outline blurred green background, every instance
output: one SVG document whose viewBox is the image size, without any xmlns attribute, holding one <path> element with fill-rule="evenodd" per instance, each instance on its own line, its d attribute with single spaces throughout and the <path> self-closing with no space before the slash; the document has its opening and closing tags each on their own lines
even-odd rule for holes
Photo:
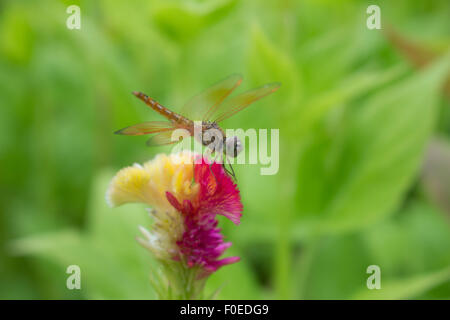
<svg viewBox="0 0 450 320">
<path fill-rule="evenodd" d="M 157 153 L 170 151 L 170 147 L 145 148 L 145 137 L 114 136 L 112 131 L 138 122 L 160 118 L 130 94 L 134 90 L 142 91 L 175 110 L 193 95 L 233 72 L 245 76 L 240 91 L 277 80 L 283 83 L 280 90 L 224 123 L 225 128 L 280 128 L 280 172 L 275 176 L 260 176 L 258 166 L 235 165 L 244 207 L 242 222 L 238 228 L 222 218 L 223 232 L 233 245 L 226 254 L 242 256 L 239 263 L 222 268 L 208 280 L 207 290 L 211 292 L 221 285 L 220 299 L 345 299 L 362 298 L 407 299 L 450 299 L 450 134 L 449 89 L 443 87 L 450 73 L 450 1 L 375 1 L 381 8 L 382 30 L 368 30 L 366 9 L 370 1 L 301 0 L 131 1 L 0 1 L 0 298 L 33 299 L 154 299 L 148 277 L 156 262 L 135 241 L 138 225 L 151 225 L 142 205 L 130 205 L 112 210 L 105 205 L 104 195 L 108 182 L 119 168 L 151 159 Z M 81 267 L 81 290 L 66 289 L 66 268 L 73 263 Z M 72 3 L 81 6 L 81 30 L 68 30 L 66 7 Z M 367 266 L 378 265 L 381 269 L 381 290 L 367 290 Z M 400 36 L 393 40 L 385 34 L 392 28 Z M 407 39 L 418 46 L 405 47 L 400 39 Z M 431 54 L 421 58 L 419 47 Z"/>
</svg>

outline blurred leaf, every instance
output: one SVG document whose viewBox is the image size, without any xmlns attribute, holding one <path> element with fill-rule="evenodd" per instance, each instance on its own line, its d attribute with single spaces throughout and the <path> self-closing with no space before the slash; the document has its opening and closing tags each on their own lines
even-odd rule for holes
<svg viewBox="0 0 450 320">
<path fill-rule="evenodd" d="M 370 230 L 362 230 L 357 233 L 319 237 L 311 240 L 303 250 L 295 270 L 298 297 L 309 299 L 395 299 L 420 298 L 428 291 L 439 285 L 447 284 L 447 288 L 443 292 L 450 293 L 450 254 L 450 225 L 442 215 L 426 203 L 415 201 L 392 217 L 380 224 L 372 226 Z M 369 290 L 366 285 L 367 279 L 370 275 L 365 272 L 370 264 L 380 266 L 381 274 L 381 290 Z"/>
<path fill-rule="evenodd" d="M 387 27 L 383 29 L 383 33 L 387 38 L 394 46 L 398 50 L 411 62 L 418 67 L 422 67 L 429 63 L 436 58 L 436 54 L 427 48 L 423 46 L 416 44 L 412 42 L 401 34 L 396 31 L 392 26 L 388 25 Z"/>
<path fill-rule="evenodd" d="M 303 149 L 299 167 L 299 180 L 298 201 L 302 216 L 314 219 L 321 218 L 317 225 L 317 229 L 329 232 L 342 231 L 361 228 L 380 220 L 393 211 L 398 204 L 409 183 L 419 167 L 424 145 L 432 130 L 436 115 L 439 89 L 449 69 L 450 61 L 447 56 L 431 67 L 375 94 L 360 107 L 355 109 L 350 117 L 341 114 L 335 119 L 325 119 Z"/>
<path fill-rule="evenodd" d="M 450 215 L 450 146 L 444 139 L 440 138 L 441 139 L 433 139 L 428 146 L 426 157 L 423 167 L 421 179 L 427 194 L 435 204 L 441 208 L 445 212 Z"/>
<path fill-rule="evenodd" d="M 413 201 L 410 205 L 400 212 L 395 218 L 367 231 L 364 235 L 367 251 L 371 253 L 371 264 L 379 265 L 381 269 L 381 290 L 369 290 L 363 286 L 351 297 L 361 299 L 403 299 L 424 298 L 426 293 L 437 286 L 441 285 L 441 295 L 450 296 L 450 254 L 450 225 L 447 218 L 440 212 L 432 208 L 429 204 L 417 201 Z"/>
<path fill-rule="evenodd" d="M 156 24 L 164 34 L 177 41 L 184 42 L 191 40 L 207 27 L 217 22 L 225 16 L 234 6 L 238 0 L 216 0 L 207 2 L 201 4 L 187 1 L 167 3 L 161 4 L 155 11 L 153 15 Z"/>
<path fill-rule="evenodd" d="M 325 116 L 328 112 L 332 111 L 332 108 L 337 108 L 367 93 L 367 92 L 387 83 L 397 78 L 405 72 L 405 66 L 400 65 L 391 69 L 375 72 L 370 72 L 364 71 L 351 76 L 347 79 L 337 88 L 326 92 L 318 96 L 313 97 L 307 102 L 300 115 L 300 120 L 302 125 L 299 129 L 300 135 L 308 133 L 314 125 Z"/>
<path fill-rule="evenodd" d="M 409 274 L 423 274 L 445 268 L 450 265 L 450 224 L 444 215 L 426 203 L 415 200 L 395 217 L 378 226 L 374 226 L 369 230 L 364 231 L 364 241 L 367 245 L 374 264 L 378 264 L 382 269 L 383 274 L 388 278 L 397 278 Z"/>
<path fill-rule="evenodd" d="M 258 285 L 246 261 L 241 260 L 237 263 L 223 267 L 208 279 L 205 290 L 206 295 L 214 293 L 218 290 L 217 299 L 226 300 L 235 300 L 248 299 L 250 296 L 253 299 L 264 299 L 261 293 L 261 289 Z M 241 254 L 232 247 L 226 251 L 226 256 L 241 256 Z"/>
<path fill-rule="evenodd" d="M 32 31 L 29 21 L 26 16 L 27 12 L 20 4 L 8 10 L 1 13 L 0 25 L 0 29 L 2 32 L 2 36 L 0 40 L 0 51 L 1 55 L 6 57 L 15 63 L 24 64 L 28 62 L 33 52 L 34 42 L 35 37 Z"/>
<path fill-rule="evenodd" d="M 371 290 L 367 289 L 358 293 L 351 297 L 353 299 L 363 300 L 368 299 L 373 300 L 377 299 L 390 300 L 395 300 L 415 298 L 426 291 L 444 282 L 450 281 L 450 268 L 446 268 L 446 269 L 436 272 L 428 274 L 395 281 L 391 281 L 384 284 L 383 283 L 380 289 L 375 289 Z"/>
<path fill-rule="evenodd" d="M 103 172 L 95 181 L 93 189 L 90 216 L 90 227 L 87 233 L 71 230 L 33 236 L 14 241 L 11 247 L 12 252 L 21 255 L 34 255 L 47 258 L 60 264 L 62 274 L 70 264 L 79 265 L 81 270 L 81 279 L 82 293 L 86 298 L 103 299 L 147 299 L 155 297 L 149 282 L 149 272 L 154 265 L 149 258 L 150 254 L 143 248 L 138 245 L 134 238 L 137 234 L 137 228 L 140 223 L 145 223 L 143 207 L 139 206 L 129 206 L 125 208 L 111 209 L 106 206 L 104 195 L 109 180 L 113 175 L 109 172 Z"/>
<path fill-rule="evenodd" d="M 325 237 L 321 239 L 316 239 L 309 243 L 307 248 L 302 252 L 301 259 L 294 269 L 294 276 L 293 280 L 297 285 L 295 298 L 306 299 L 344 299 L 349 296 L 358 288 L 363 284 L 365 285 L 367 276 L 365 271 L 370 261 L 369 257 L 370 253 L 365 250 L 364 245 L 360 240 L 360 236 L 356 234 L 350 235 Z"/>
<path fill-rule="evenodd" d="M 265 82 L 281 82 L 281 86 L 272 99 L 276 101 L 272 104 L 278 107 L 274 113 L 274 107 L 262 109 L 262 107 L 260 112 L 265 112 L 271 115 L 273 127 L 278 124 L 272 120 L 285 121 L 285 125 L 290 125 L 295 126 L 292 118 L 292 114 L 298 112 L 300 105 L 300 100 L 302 93 L 302 88 L 299 70 L 291 57 L 276 44 L 271 42 L 266 36 L 259 25 L 253 24 L 251 31 L 251 36 L 248 55 L 248 66 L 250 75 L 255 83 L 255 79 Z"/>
<path fill-rule="evenodd" d="M 414 65 L 419 68 L 423 67 L 438 58 L 438 54 L 426 46 L 422 44 L 417 44 L 413 42 L 395 30 L 392 26 L 388 26 L 387 28 L 383 29 L 386 37 L 401 54 Z M 448 75 L 447 80 L 443 88 L 445 93 L 450 97 L 450 75 Z"/>
</svg>

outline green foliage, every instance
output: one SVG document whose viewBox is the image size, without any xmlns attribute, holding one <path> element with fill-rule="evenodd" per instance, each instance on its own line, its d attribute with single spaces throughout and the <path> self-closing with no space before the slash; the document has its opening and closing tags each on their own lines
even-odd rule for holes
<svg viewBox="0 0 450 320">
<path fill-rule="evenodd" d="M 149 278 L 158 267 L 147 251 L 137 244 L 138 225 L 151 226 L 142 206 L 109 209 L 103 198 L 109 180 L 117 170 L 134 162 L 144 162 L 160 152 L 170 152 L 170 148 L 145 148 L 145 137 L 113 136 L 115 130 L 137 122 L 161 119 L 129 93 L 140 89 L 175 110 L 196 93 L 232 73 L 244 74 L 243 90 L 276 81 L 282 82 L 280 90 L 224 123 L 224 128 L 280 128 L 280 170 L 276 176 L 260 176 L 260 165 L 235 165 L 245 211 L 239 228 L 224 220 L 220 221 L 225 236 L 233 245 L 225 255 L 240 255 L 241 262 L 222 268 L 207 281 L 205 295 L 222 299 L 301 298 L 312 299 L 406 299 L 450 298 L 450 227 L 445 204 L 438 195 L 447 194 L 448 176 L 444 158 L 435 159 L 432 180 L 422 181 L 423 162 L 430 157 L 428 144 L 438 131 L 442 142 L 449 141 L 450 127 L 448 96 L 441 94 L 450 74 L 448 1 L 380 1 L 383 28 L 389 23 L 406 37 L 437 51 L 435 61 L 418 71 L 387 40 L 381 31 L 366 29 L 365 10 L 370 3 L 363 1 L 281 1 L 193 0 L 75 1 L 81 8 L 81 30 L 66 29 L 68 1 L 39 1 L 11 0 L 2 2 L 0 14 L 0 253 L 0 298 L 127 299 L 155 299 Z M 82 274 L 82 291 L 66 290 L 67 265 L 80 265 Z M 380 265 L 382 290 L 369 290 L 366 286 L 368 265 Z"/>
<path fill-rule="evenodd" d="M 60 265 L 60 269 L 63 273 L 68 265 L 76 264 L 81 268 L 82 292 L 84 297 L 94 299 L 147 299 L 156 298 L 149 284 L 149 271 L 157 268 L 156 263 L 149 258 L 149 254 L 141 247 L 137 245 L 135 239 L 138 234 L 137 226 L 147 224 L 142 206 L 128 206 L 111 211 L 104 201 L 104 195 L 112 172 L 108 171 L 100 175 L 93 184 L 92 197 L 88 211 L 86 231 L 64 230 L 52 232 L 46 234 L 34 235 L 12 242 L 10 250 L 18 255 L 32 255 L 45 258 Z"/>
<path fill-rule="evenodd" d="M 334 231 L 358 228 L 373 224 L 394 210 L 417 170 L 422 157 L 424 146 L 431 133 L 436 116 L 438 105 L 436 98 L 443 83 L 450 70 L 449 58 L 444 56 L 443 60 L 423 72 L 408 77 L 396 84 L 379 91 L 365 101 L 362 105 L 342 111 L 337 124 L 337 131 L 331 133 L 323 124 L 318 124 L 306 146 L 300 159 L 298 200 L 301 214 L 315 216 L 320 215 L 319 229 Z"/>
<path fill-rule="evenodd" d="M 153 16 L 155 24 L 160 28 L 161 32 L 174 40 L 181 42 L 192 41 L 201 31 L 206 29 L 218 21 L 232 9 L 238 0 L 220 0 L 201 3 L 190 2 L 182 3 L 176 2 L 160 3 L 155 10 Z"/>
<path fill-rule="evenodd" d="M 450 247 L 450 235 L 445 217 L 427 204 L 420 202 L 413 202 L 395 215 L 392 219 L 373 225 L 364 232 L 354 232 L 343 235 L 334 235 L 317 238 L 311 243 L 306 262 L 302 259 L 299 264 L 299 297 L 310 299 L 407 299 L 423 297 L 426 292 L 437 287 L 436 292 L 430 292 L 430 297 L 447 298 L 450 281 L 450 258 L 448 254 Z M 366 281 L 370 274 L 366 274 L 366 270 L 369 265 L 378 265 L 381 270 L 381 290 L 367 290 Z"/>
</svg>

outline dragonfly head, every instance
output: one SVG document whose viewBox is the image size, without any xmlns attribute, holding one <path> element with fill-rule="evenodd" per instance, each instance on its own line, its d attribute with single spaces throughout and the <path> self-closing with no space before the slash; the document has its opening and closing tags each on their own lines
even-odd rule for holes
<svg viewBox="0 0 450 320">
<path fill-rule="evenodd" d="M 237 136 L 232 136 L 234 137 L 230 137 L 226 138 L 225 142 L 226 146 L 226 155 L 228 156 L 237 157 L 237 156 L 242 150 L 242 144 L 240 140 Z"/>
</svg>

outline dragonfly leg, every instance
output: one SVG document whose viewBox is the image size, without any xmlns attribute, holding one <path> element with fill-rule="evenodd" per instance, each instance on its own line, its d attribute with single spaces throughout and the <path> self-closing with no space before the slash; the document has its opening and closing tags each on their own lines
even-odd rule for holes
<svg viewBox="0 0 450 320">
<path fill-rule="evenodd" d="M 237 182 L 237 179 L 233 168 L 231 164 L 232 163 L 228 163 L 230 167 L 231 171 L 226 168 L 225 163 L 224 161 L 223 166 L 223 167 L 226 173 L 233 178 L 233 180 Z"/>
<path fill-rule="evenodd" d="M 217 155 L 209 165 L 209 169 L 217 184 L 217 180 L 216 178 L 213 171 L 212 170 L 212 166 L 215 161 L 217 157 Z M 193 186 L 195 182 L 195 162 L 193 162 L 193 175 L 191 183 L 191 186 Z"/>
<path fill-rule="evenodd" d="M 215 162 L 211 162 L 213 163 L 209 164 L 209 169 L 211 173 L 214 178 L 216 183 L 217 183 L 217 180 L 215 176 L 213 171 L 212 170 L 212 164 Z"/>
<path fill-rule="evenodd" d="M 233 166 L 232 167 L 231 163 L 229 163 L 229 167 L 231 168 L 231 175 L 235 181 L 236 182 L 237 182 L 237 178 L 234 171 Z"/>
<path fill-rule="evenodd" d="M 220 156 L 220 154 L 216 154 L 213 160 L 210 164 L 209 167 L 210 171 L 212 174 L 217 184 L 217 180 L 212 170 L 212 164 L 215 163 L 216 159 Z"/>
</svg>

